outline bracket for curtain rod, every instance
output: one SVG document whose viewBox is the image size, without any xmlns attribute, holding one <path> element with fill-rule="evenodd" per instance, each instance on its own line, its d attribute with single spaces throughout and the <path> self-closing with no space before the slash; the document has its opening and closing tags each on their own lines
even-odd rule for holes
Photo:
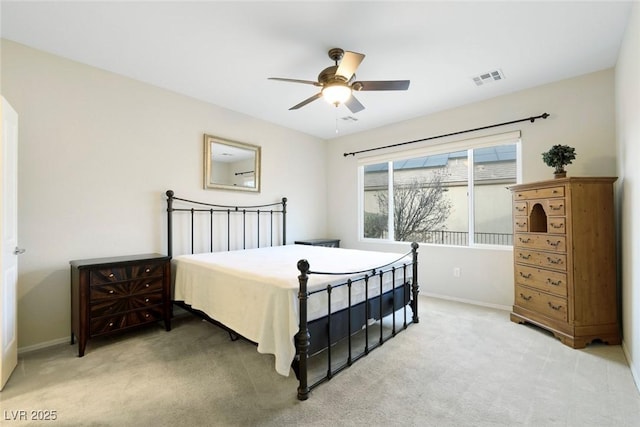
<svg viewBox="0 0 640 427">
<path fill-rule="evenodd" d="M 361 153 L 384 149 L 420 142 L 466 133 L 487 129 L 495 127 L 508 125 L 520 122 L 529 121 L 533 124 L 537 118 L 547 119 L 550 115 L 546 112 L 540 115 L 496 124 L 470 129 L 449 133 L 425 138 L 378 147 L 348 153 L 344 153 L 344 158 L 351 155 L 354 156 Z"/>
</svg>

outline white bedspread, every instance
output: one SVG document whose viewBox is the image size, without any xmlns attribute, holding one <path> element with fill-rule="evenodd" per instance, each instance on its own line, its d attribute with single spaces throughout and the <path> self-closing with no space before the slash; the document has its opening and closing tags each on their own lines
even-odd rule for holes
<svg viewBox="0 0 640 427">
<path fill-rule="evenodd" d="M 297 293 L 299 288 L 297 262 L 301 259 L 308 259 L 312 271 L 331 272 L 357 271 L 371 269 L 397 260 L 403 254 L 365 251 L 304 245 L 288 245 L 255 249 L 176 256 L 173 260 L 176 271 L 174 295 L 175 300 L 182 301 L 203 312 L 250 340 L 256 342 L 260 353 L 275 354 L 276 371 L 282 375 L 288 376 L 295 353 L 294 337 L 299 328 L 299 310 Z M 308 320 L 327 315 L 326 298 L 324 291 L 321 297 L 314 295 L 308 300 Z M 308 284 L 308 291 L 326 287 L 328 283 L 343 283 L 345 276 L 311 275 Z M 332 295 L 332 311 L 347 304 Z M 379 285 L 369 287 L 373 295 L 379 293 Z M 359 286 L 360 293 L 364 294 L 364 286 Z M 402 261 L 406 263 L 412 261 L 409 257 Z"/>
</svg>

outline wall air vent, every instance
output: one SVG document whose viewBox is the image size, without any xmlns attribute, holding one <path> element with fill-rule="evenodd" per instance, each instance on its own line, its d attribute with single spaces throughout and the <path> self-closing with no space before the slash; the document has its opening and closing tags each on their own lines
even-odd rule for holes
<svg viewBox="0 0 640 427">
<path fill-rule="evenodd" d="M 483 85 L 491 82 L 503 80 L 504 79 L 504 75 L 501 70 L 498 69 L 483 73 L 477 76 L 472 77 L 474 83 L 478 86 L 483 86 Z"/>
</svg>

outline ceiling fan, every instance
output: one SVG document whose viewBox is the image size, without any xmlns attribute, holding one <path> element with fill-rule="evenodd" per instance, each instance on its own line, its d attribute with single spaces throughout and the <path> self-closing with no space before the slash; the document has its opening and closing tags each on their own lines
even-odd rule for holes
<svg viewBox="0 0 640 427">
<path fill-rule="evenodd" d="M 322 97 L 329 103 L 337 106 L 343 103 L 354 114 L 366 108 L 353 96 L 353 91 L 374 91 L 407 90 L 410 84 L 410 80 L 368 81 L 355 81 L 355 71 L 366 56 L 360 53 L 345 51 L 339 48 L 329 49 L 328 55 L 336 64 L 326 68 L 318 75 L 318 81 L 271 77 L 268 79 L 281 81 L 314 85 L 322 88 L 321 91 L 290 108 L 289 110 L 298 109 Z"/>
</svg>

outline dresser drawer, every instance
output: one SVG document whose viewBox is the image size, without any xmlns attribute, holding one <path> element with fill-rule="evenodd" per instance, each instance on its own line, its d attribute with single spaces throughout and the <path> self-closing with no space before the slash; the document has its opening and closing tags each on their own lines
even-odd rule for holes
<svg viewBox="0 0 640 427">
<path fill-rule="evenodd" d="M 163 276 L 163 264 L 159 263 L 141 263 L 125 266 L 120 266 L 102 269 L 98 269 L 90 271 L 90 285 L 97 285 L 135 279 L 142 278 Z"/>
<path fill-rule="evenodd" d="M 528 215 L 528 206 L 526 201 L 521 201 L 519 202 L 514 202 L 513 206 L 514 210 L 514 216 L 517 216 Z"/>
<path fill-rule="evenodd" d="M 546 207 L 547 207 L 546 211 L 548 216 L 565 215 L 566 213 L 566 206 L 565 199 L 551 199 L 546 202 Z"/>
<path fill-rule="evenodd" d="M 115 315 L 95 318 L 90 321 L 90 332 L 91 336 L 103 334 L 135 326 L 153 322 L 163 319 L 163 311 L 162 306 L 154 306 L 143 310 L 139 310 Z"/>
<path fill-rule="evenodd" d="M 90 311 L 91 318 L 112 315 L 142 308 L 146 308 L 151 306 L 158 305 L 163 303 L 163 296 L 161 292 L 144 294 L 128 298 L 123 298 L 103 299 L 91 304 Z"/>
<path fill-rule="evenodd" d="M 567 302 L 566 298 L 551 295 L 520 285 L 516 285 L 515 303 L 516 305 L 541 314 L 545 316 L 566 322 L 568 318 L 567 306 Z"/>
<path fill-rule="evenodd" d="M 553 271 L 524 266 L 525 265 L 515 264 L 515 282 L 518 284 L 525 285 L 546 292 L 565 297 L 567 296 L 567 274 Z"/>
<path fill-rule="evenodd" d="M 514 251 L 514 258 L 516 263 L 519 263 L 546 268 L 565 271 L 567 270 L 567 256 L 564 254 L 548 253 L 515 248 Z"/>
<path fill-rule="evenodd" d="M 566 234 L 566 221 L 565 217 L 548 217 L 548 225 L 547 227 L 548 233 L 553 234 L 553 233 L 558 234 Z"/>
<path fill-rule="evenodd" d="M 163 277 L 146 280 L 136 280 L 103 285 L 95 285 L 90 287 L 89 294 L 89 298 L 91 302 L 98 300 L 108 299 L 112 299 L 147 293 L 160 292 L 163 288 Z"/>
<path fill-rule="evenodd" d="M 528 218 L 523 216 L 518 216 L 514 218 L 514 232 L 527 232 L 529 231 L 528 222 Z"/>
<path fill-rule="evenodd" d="M 516 234 L 514 240 L 515 246 L 519 247 L 545 250 L 561 252 L 566 252 L 566 236 L 550 235 L 546 234 Z"/>
<path fill-rule="evenodd" d="M 534 189 L 528 190 L 517 191 L 513 193 L 514 201 L 536 199 L 544 199 L 554 197 L 564 197 L 565 193 L 565 189 L 563 185 L 558 187 L 554 187 Z"/>
</svg>

